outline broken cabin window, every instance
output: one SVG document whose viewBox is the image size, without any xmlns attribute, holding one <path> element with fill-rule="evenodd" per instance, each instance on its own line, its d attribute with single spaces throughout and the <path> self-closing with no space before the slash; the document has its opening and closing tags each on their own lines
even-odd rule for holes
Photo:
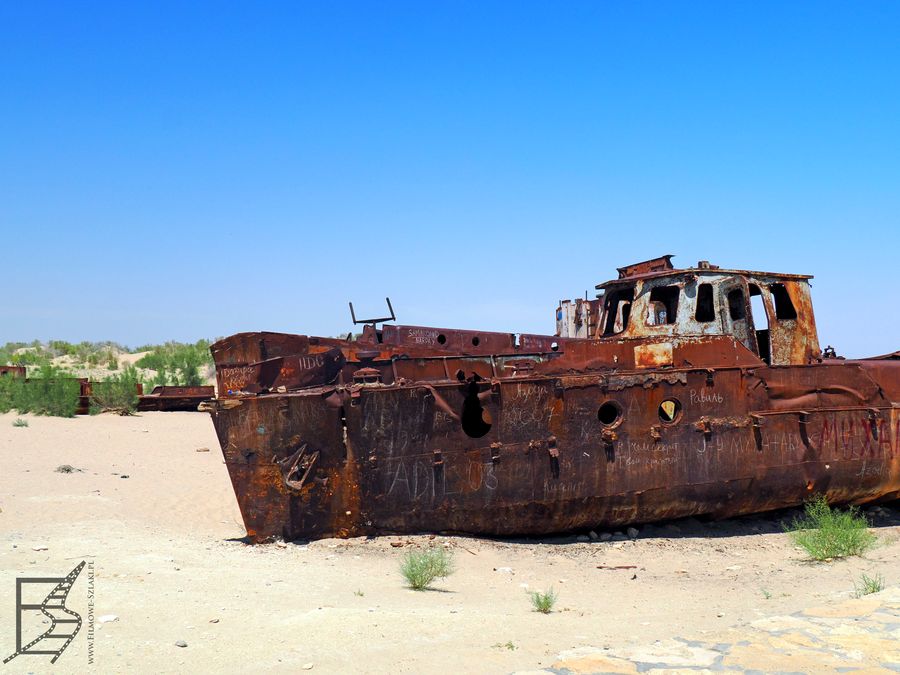
<svg viewBox="0 0 900 675">
<path fill-rule="evenodd" d="M 798 318 L 795 308 L 788 292 L 784 284 L 776 283 L 769 286 L 774 301 L 776 318 L 780 320 L 789 320 Z"/>
<path fill-rule="evenodd" d="M 676 319 L 679 293 L 681 289 L 677 286 L 673 285 L 653 288 L 650 294 L 647 324 L 651 326 L 670 324 L 674 324 Z"/>
<path fill-rule="evenodd" d="M 729 314 L 732 321 L 742 320 L 746 318 L 746 307 L 743 289 L 737 288 L 730 291 L 727 296 L 729 309 Z"/>
<path fill-rule="evenodd" d="M 604 335 L 611 335 L 623 332 L 627 327 L 630 316 L 631 304 L 634 298 L 634 286 L 626 288 L 623 288 L 606 293 L 605 309 L 606 313 L 606 317 L 604 331 Z"/>
<path fill-rule="evenodd" d="M 698 286 L 695 316 L 696 321 L 701 322 L 712 322 L 715 318 L 715 314 L 713 296 L 713 289 L 712 284 L 704 283 Z"/>
</svg>

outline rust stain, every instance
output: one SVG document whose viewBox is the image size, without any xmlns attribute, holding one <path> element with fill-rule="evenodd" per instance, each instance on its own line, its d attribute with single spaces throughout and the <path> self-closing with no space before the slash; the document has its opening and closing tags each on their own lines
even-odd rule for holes
<svg viewBox="0 0 900 675">
<path fill-rule="evenodd" d="M 673 345 L 669 342 L 662 342 L 660 343 L 641 344 L 634 347 L 635 359 L 635 365 L 639 368 L 660 368 L 666 366 L 672 366 L 674 362 L 673 353 Z"/>
</svg>

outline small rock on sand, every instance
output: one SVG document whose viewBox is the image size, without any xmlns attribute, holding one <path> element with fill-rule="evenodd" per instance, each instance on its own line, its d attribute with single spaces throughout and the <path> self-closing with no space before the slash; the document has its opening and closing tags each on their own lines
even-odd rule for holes
<svg viewBox="0 0 900 675">
<path fill-rule="evenodd" d="M 175 642 L 175 646 L 183 648 L 186 648 L 188 645 L 185 641 L 181 640 L 179 640 Z"/>
<path fill-rule="evenodd" d="M 199 453 L 210 452 L 210 449 L 207 447 L 199 447 L 201 448 L 197 448 L 195 451 Z"/>
<path fill-rule="evenodd" d="M 627 536 L 631 539 L 635 539 L 637 538 L 639 534 L 639 530 L 638 529 L 633 527 L 629 527 L 627 530 Z"/>
<path fill-rule="evenodd" d="M 69 474 L 77 472 L 82 472 L 83 470 L 72 466 L 67 464 L 63 464 L 58 466 L 54 471 L 58 473 Z"/>
</svg>

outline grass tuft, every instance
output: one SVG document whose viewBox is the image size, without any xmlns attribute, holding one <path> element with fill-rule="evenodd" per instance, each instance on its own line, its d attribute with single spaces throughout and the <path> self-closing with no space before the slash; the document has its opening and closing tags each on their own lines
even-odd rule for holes
<svg viewBox="0 0 900 675">
<path fill-rule="evenodd" d="M 17 418 L 13 421 L 12 425 L 13 427 L 17 427 L 21 428 L 30 426 L 27 420 L 21 418 Z"/>
<path fill-rule="evenodd" d="M 803 516 L 796 519 L 786 527 L 796 545 L 800 546 L 814 559 L 819 561 L 862 554 L 875 544 L 876 538 L 868 529 L 868 522 L 855 506 L 847 510 L 833 509 L 829 506 L 824 496 L 818 496 L 805 504 Z"/>
<path fill-rule="evenodd" d="M 529 593 L 534 611 L 546 614 L 551 613 L 558 597 L 552 586 L 547 592 L 534 591 Z"/>
<path fill-rule="evenodd" d="M 862 574 L 859 584 L 854 584 L 855 590 L 855 597 L 859 598 L 866 595 L 879 592 L 884 589 L 884 579 L 882 575 L 878 574 L 874 577 L 870 577 L 866 574 Z"/>
<path fill-rule="evenodd" d="M 411 589 L 418 590 L 426 590 L 436 579 L 448 577 L 454 570 L 452 556 L 444 547 L 428 548 L 423 551 L 411 551 L 407 552 L 401 564 L 400 572 Z"/>
</svg>

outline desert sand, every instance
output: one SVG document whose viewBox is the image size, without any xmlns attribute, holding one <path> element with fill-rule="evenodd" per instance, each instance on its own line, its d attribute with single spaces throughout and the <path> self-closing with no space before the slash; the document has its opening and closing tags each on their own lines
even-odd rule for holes
<svg viewBox="0 0 900 675">
<path fill-rule="evenodd" d="M 408 672 L 514 672 L 551 668 L 563 653 L 589 648 L 619 650 L 685 635 L 701 637 L 760 620 L 850 598 L 862 573 L 881 574 L 889 585 L 900 581 L 900 511 L 894 508 L 870 510 L 880 544 L 863 557 L 811 564 L 782 531 L 781 514 L 708 523 L 692 520 L 642 527 L 635 541 L 619 535 L 611 541 L 579 541 L 574 537 L 519 541 L 424 535 L 249 546 L 210 419 L 200 413 L 145 413 L 130 417 L 106 415 L 65 419 L 0 414 L 0 641 L 1 659 L 15 650 L 15 578 L 63 576 L 83 559 L 93 564 L 93 609 L 89 610 L 87 567 L 77 579 L 66 604 L 85 618 L 82 630 L 52 668 L 47 657 L 20 655 L 4 667 L 6 672 Z M 457 571 L 428 592 L 405 589 L 397 565 L 407 549 L 442 545 L 453 551 Z M 560 595 L 554 613 L 533 613 L 526 590 L 552 588 Z M 12 426 L 18 416 L 28 421 L 28 427 Z M 88 616 L 94 619 L 92 641 L 88 637 Z M 68 474 L 56 471 L 63 464 L 76 469 Z"/>
</svg>

